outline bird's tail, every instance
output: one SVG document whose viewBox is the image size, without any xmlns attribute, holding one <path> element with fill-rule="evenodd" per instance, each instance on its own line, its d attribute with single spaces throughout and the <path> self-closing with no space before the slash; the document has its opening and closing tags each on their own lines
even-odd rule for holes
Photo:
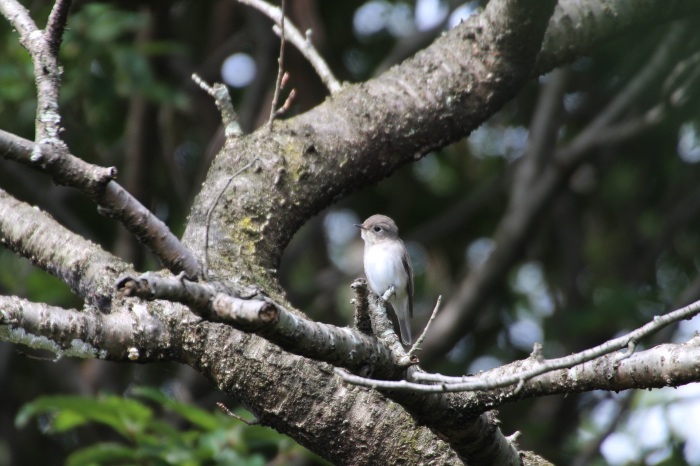
<svg viewBox="0 0 700 466">
<path fill-rule="evenodd" d="M 393 307 L 398 319 L 400 330 L 401 339 L 404 345 L 408 346 L 412 344 L 411 330 L 410 327 L 409 318 L 408 299 L 397 302 Z"/>
</svg>

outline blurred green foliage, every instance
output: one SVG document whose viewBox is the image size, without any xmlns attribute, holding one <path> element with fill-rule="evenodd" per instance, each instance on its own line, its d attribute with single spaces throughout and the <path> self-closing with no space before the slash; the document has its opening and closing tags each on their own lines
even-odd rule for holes
<svg viewBox="0 0 700 466">
<path fill-rule="evenodd" d="M 103 395 L 96 398 L 76 396 L 46 396 L 24 405 L 16 417 L 17 428 L 26 427 L 33 419 L 37 420 L 47 435 L 65 435 L 81 428 L 93 429 L 97 426 L 106 426 L 108 430 L 117 434 L 117 439 L 80 447 L 68 455 L 65 466 L 98 466 L 134 464 L 147 465 L 197 466 L 202 465 L 237 466 L 262 466 L 270 463 L 287 464 L 294 459 L 305 458 L 313 461 L 306 464 L 326 464 L 314 455 L 271 429 L 259 426 L 248 426 L 238 419 L 219 412 L 213 414 L 186 403 L 178 401 L 151 387 L 138 387 L 131 389 L 129 397 Z"/>
</svg>

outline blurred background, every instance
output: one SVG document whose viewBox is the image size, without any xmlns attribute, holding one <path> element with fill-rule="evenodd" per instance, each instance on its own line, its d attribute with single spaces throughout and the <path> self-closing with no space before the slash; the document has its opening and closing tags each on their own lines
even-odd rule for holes
<svg viewBox="0 0 700 466">
<path fill-rule="evenodd" d="M 424 369 L 455 375 L 476 372 L 529 356 L 534 342 L 543 342 L 545 357 L 562 356 L 594 346 L 641 325 L 661 313 L 700 298 L 700 106 L 700 21 L 693 18 L 633 32 L 605 43 L 563 69 L 535 78 L 504 108 L 465 139 L 426 156 L 373 187 L 351 195 L 317 215 L 298 232 L 285 253 L 279 274 L 292 303 L 316 320 L 343 326 L 352 323 L 351 282 L 362 274 L 362 244 L 354 224 L 377 212 L 394 217 L 411 255 L 415 277 L 414 335 L 422 329 L 440 294 L 444 303 L 422 356 Z M 95 164 L 119 167 L 119 181 L 180 235 L 191 204 L 223 139 L 219 116 L 209 96 L 191 82 L 191 73 L 229 84 L 244 131 L 252 131 L 268 119 L 280 43 L 266 17 L 232 0 L 75 1 L 61 51 L 64 70 L 61 100 L 65 139 L 74 154 Z M 190 464 L 321 464 L 292 442 L 262 428 L 254 432 L 241 423 L 221 415 L 216 401 L 234 409 L 238 406 L 190 368 L 171 364 L 139 365 L 63 360 L 0 342 L 0 465 L 64 464 L 69 454 L 106 440 L 129 444 L 129 439 L 105 426 L 57 432 L 55 411 L 36 408 L 36 415 L 14 425 L 21 407 L 43 395 L 80 395 L 105 401 L 108 393 L 142 400 L 158 417 L 181 429 L 225 436 L 212 449 L 239 448 L 237 458 L 200 459 Z M 523 431 L 519 444 L 561 465 L 700 465 L 700 389 L 694 384 L 674 389 L 616 393 L 599 392 L 522 401 L 499 409 L 503 432 Z M 414 53 L 487 3 L 440 0 L 327 2 L 315 0 L 288 0 L 287 13 L 300 30 L 312 29 L 311 39 L 339 79 L 353 83 L 370 79 Z M 114 221 L 101 217 L 91 203 L 72 190 L 53 185 L 49 178 L 0 158 L 0 188 L 51 213 L 58 221 L 146 271 L 159 269 L 157 262 Z M 31 61 L 4 18 L 0 23 L 0 128 L 32 140 L 36 98 Z M 67 307 L 82 306 L 63 284 L 0 248 L 0 292 Z M 284 62 L 297 95 L 287 116 L 303 113 L 328 97 L 317 75 L 290 44 Z M 698 318 L 665 330 L 640 346 L 688 340 L 699 327 Z M 42 28 L 52 4 L 46 0 L 22 1 Z M 138 392 L 144 386 L 155 387 L 183 405 L 176 409 L 151 392 Z M 183 406 L 216 414 L 210 424 L 200 424 Z M 182 445 L 174 434 L 167 445 Z"/>
</svg>

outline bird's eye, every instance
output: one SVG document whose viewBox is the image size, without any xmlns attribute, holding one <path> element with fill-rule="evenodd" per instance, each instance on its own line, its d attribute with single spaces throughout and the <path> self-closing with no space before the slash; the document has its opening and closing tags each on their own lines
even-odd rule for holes
<svg viewBox="0 0 700 466">
<path fill-rule="evenodd" d="M 378 226 L 376 226 L 372 229 L 376 232 L 378 232 L 382 231 L 382 228 Z"/>
</svg>

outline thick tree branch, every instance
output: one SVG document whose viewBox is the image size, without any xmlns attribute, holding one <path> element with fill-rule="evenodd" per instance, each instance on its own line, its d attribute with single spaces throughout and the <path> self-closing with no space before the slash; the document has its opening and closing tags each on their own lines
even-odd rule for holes
<svg viewBox="0 0 700 466">
<path fill-rule="evenodd" d="M 205 216 L 219 192 L 225 194 L 213 218 L 212 235 L 217 245 L 212 264 L 215 274 L 238 283 L 256 284 L 284 303 L 274 270 L 289 238 L 305 220 L 338 197 L 378 180 L 431 149 L 463 137 L 511 98 L 535 71 L 530 64 L 538 50 L 554 1 L 490 1 L 484 14 L 451 31 L 413 59 L 370 82 L 343 90 L 313 111 L 277 126 L 278 131 L 227 141 L 194 208 L 185 239 L 202 257 Z M 205 322 L 176 328 L 183 335 L 182 359 L 213 379 L 223 389 L 241 399 L 266 424 L 293 435 L 307 446 L 327 445 L 327 458 L 340 463 L 388 464 L 388 461 L 454 463 L 454 455 L 426 428 L 418 426 L 405 411 L 388 409 L 386 399 L 375 392 L 343 386 L 329 371 L 328 367 L 284 352 L 256 336 L 246 335 L 219 324 Z M 463 396 L 435 395 L 436 405 L 446 409 L 448 400 L 454 403 L 449 411 L 432 411 L 434 432 L 444 432 L 455 417 L 461 421 L 469 405 L 457 403 Z M 508 441 L 494 428 L 495 438 L 478 429 L 472 435 L 488 442 L 475 453 L 481 455 Z M 228 185 L 231 175 L 258 157 L 261 163 Z M 370 439 L 362 451 L 342 439 L 356 435 Z M 289 382 L 283 386 L 275 381 L 280 377 Z M 563 41 L 564 48 L 575 44 Z"/>
<path fill-rule="evenodd" d="M 556 394 L 580 392 L 599 390 L 618 391 L 630 389 L 648 389 L 666 387 L 674 387 L 700 381 L 700 368 L 697 363 L 700 353 L 700 339 L 696 337 L 684 344 L 663 344 L 647 350 L 638 352 L 621 361 L 617 354 L 607 355 L 574 367 L 551 372 L 534 378 L 524 384 L 518 394 L 514 395 L 512 400 Z M 526 369 L 533 361 L 526 360 L 525 366 L 518 369 Z"/>
<path fill-rule="evenodd" d="M 284 302 L 283 294 L 274 278 L 275 269 L 283 248 L 295 230 L 311 215 L 332 200 L 358 187 L 377 180 L 428 151 L 464 135 L 508 100 L 530 75 L 530 64 L 540 47 L 544 29 L 554 6 L 554 1 L 506 1 L 490 2 L 484 14 L 451 31 L 405 64 L 368 83 L 343 89 L 324 104 L 297 118 L 278 122 L 275 133 L 258 132 L 246 137 L 228 140 L 226 148 L 217 158 L 194 208 L 184 239 L 196 251 L 202 251 L 207 212 L 221 194 L 210 228 L 214 249 L 210 251 L 210 266 L 222 278 L 262 286 L 276 302 Z M 418 417 L 423 421 L 431 418 L 431 430 L 447 435 L 464 458 L 477 457 L 476 464 L 488 464 L 512 452 L 501 432 L 490 423 L 481 424 L 479 413 L 464 412 L 473 422 L 454 424 L 465 419 L 462 415 L 447 419 L 436 410 Z M 296 414 L 291 412 L 278 420 L 276 428 L 304 442 L 305 434 L 294 421 Z M 313 389 L 327 402 L 327 411 L 344 410 L 341 398 L 324 396 L 325 377 Z M 250 386 L 243 394 L 236 388 L 244 382 L 237 377 L 219 382 L 250 399 L 248 392 L 261 389 Z M 228 179 L 254 158 L 260 161 L 256 169 L 243 172 L 228 185 Z M 262 409 L 256 416 L 264 418 L 267 404 L 257 399 L 245 401 Z M 327 456 L 336 462 L 347 462 L 348 450 Z M 308 376 L 296 377 L 299 382 L 316 379 L 310 364 Z M 308 390 L 288 387 L 284 391 Z M 255 348 L 261 348 L 258 339 L 254 339 Z M 427 84 L 425 70 L 431 70 Z M 216 380 L 225 373 L 213 373 Z M 285 407 L 275 406 L 275 413 Z M 421 411 L 427 405 L 421 400 Z M 382 454 L 370 448 L 373 455 Z"/>
<path fill-rule="evenodd" d="M 370 82 L 345 88 L 323 104 L 301 116 L 278 123 L 276 133 L 257 132 L 249 137 L 232 141 L 213 165 L 208 182 L 192 212 L 192 220 L 184 237 L 197 251 L 204 235 L 198 229 L 204 226 L 202 219 L 213 191 L 220 190 L 223 183 L 220 178 L 236 171 L 245 159 L 235 165 L 234 160 L 252 149 L 261 160 L 261 170 L 238 177 L 224 197 L 230 210 L 218 219 L 220 233 L 229 240 L 219 243 L 221 256 L 231 245 L 241 246 L 239 260 L 260 264 L 255 274 L 261 278 L 277 267 L 282 250 L 298 227 L 311 215 L 351 190 L 378 180 L 429 151 L 465 135 L 509 99 L 530 76 L 530 65 L 540 46 L 546 24 L 554 6 L 554 1 L 506 1 L 490 2 L 483 15 L 472 18 L 435 41 L 432 45 L 411 59 Z M 429 82 L 425 80 L 425 70 L 431 70 Z"/>
<path fill-rule="evenodd" d="M 0 189 L 0 241 L 3 246 L 30 260 L 36 265 L 57 277 L 67 284 L 73 292 L 100 308 L 108 307 L 114 293 L 113 284 L 119 274 L 126 270 L 126 265 L 104 251 L 100 247 L 69 231 L 56 222 L 46 213 L 14 198 Z"/>
<path fill-rule="evenodd" d="M 15 297 L 0 296 L 0 340 L 22 344 L 32 348 L 52 351 L 58 359 L 63 356 L 72 357 L 108 359 L 118 361 L 128 359 L 146 361 L 173 357 L 165 351 L 171 343 L 172 336 L 160 322 L 149 314 L 145 306 L 137 303 L 132 306 L 130 312 L 115 312 L 106 314 L 91 307 L 87 307 L 81 311 L 59 308 L 40 303 L 35 303 Z"/>
<path fill-rule="evenodd" d="M 312 321 L 255 292 L 236 290 L 222 283 L 194 283 L 178 277 L 162 277 L 152 274 L 146 274 L 139 277 L 124 277 L 118 281 L 117 288 L 127 295 L 149 300 L 166 300 L 186 304 L 198 315 L 208 320 L 225 323 L 239 330 L 257 334 L 288 352 L 367 375 L 372 374 L 388 378 L 399 378 L 404 376 L 405 364 L 400 365 L 398 359 L 403 353 L 395 354 L 374 338 L 355 330 Z"/>
<path fill-rule="evenodd" d="M 635 29 L 652 27 L 666 22 L 700 14 L 700 4 L 692 0 L 672 0 L 668 1 L 650 0 L 639 0 L 632 2 L 621 0 L 560 0 L 550 21 L 543 43 L 542 50 L 538 56 L 534 71 L 536 75 L 542 74 L 588 53 L 601 43 Z"/>
</svg>

